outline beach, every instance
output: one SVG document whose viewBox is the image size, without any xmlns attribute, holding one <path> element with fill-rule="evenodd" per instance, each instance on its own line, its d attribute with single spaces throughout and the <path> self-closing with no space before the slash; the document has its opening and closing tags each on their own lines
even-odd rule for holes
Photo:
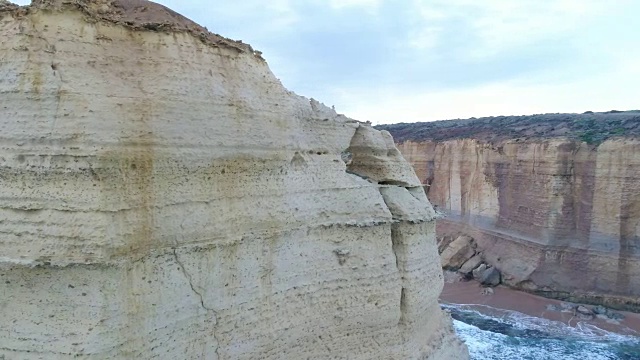
<svg viewBox="0 0 640 360">
<path fill-rule="evenodd" d="M 494 309 L 516 311 L 526 315 L 564 323 L 573 327 L 580 327 L 586 324 L 595 326 L 600 329 L 623 335 L 640 336 L 640 314 L 619 311 L 615 311 L 625 317 L 620 320 L 615 320 L 596 317 L 591 320 L 579 319 L 569 307 L 580 304 L 568 304 L 561 301 L 546 298 L 500 286 L 493 288 L 493 294 L 483 295 L 483 288 L 476 281 L 459 281 L 457 282 L 446 282 L 440 298 L 441 303 L 447 304 L 463 304 L 473 306 L 477 311 L 496 316 Z M 592 306 L 587 305 L 591 310 Z"/>
</svg>

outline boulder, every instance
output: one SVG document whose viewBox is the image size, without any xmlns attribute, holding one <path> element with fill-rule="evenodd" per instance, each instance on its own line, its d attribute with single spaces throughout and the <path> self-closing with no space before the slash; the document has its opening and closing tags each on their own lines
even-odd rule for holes
<svg viewBox="0 0 640 360">
<path fill-rule="evenodd" d="M 486 288 L 483 288 L 481 292 L 481 295 L 487 296 L 495 294 L 493 288 L 489 287 Z"/>
<path fill-rule="evenodd" d="M 487 265 L 486 264 L 482 264 L 472 271 L 473 278 L 479 281 L 480 281 L 481 278 L 483 274 L 486 270 L 487 269 Z"/>
<path fill-rule="evenodd" d="M 574 314 L 578 319 L 583 320 L 593 320 L 595 317 L 595 315 L 590 309 L 583 305 L 578 305 L 574 310 Z"/>
<path fill-rule="evenodd" d="M 462 265 L 458 271 L 459 272 L 463 274 L 468 274 L 470 273 L 481 264 L 483 260 L 483 256 L 480 253 L 475 255 L 468 260 Z"/>
<path fill-rule="evenodd" d="M 579 320 L 581 320 L 585 321 L 592 320 L 596 317 L 595 316 L 594 314 L 588 314 L 576 313 L 575 317 L 576 316 Z"/>
<path fill-rule="evenodd" d="M 616 320 L 620 320 L 624 319 L 624 315 L 620 314 L 622 313 L 615 312 L 601 305 L 600 305 L 593 307 L 592 311 L 597 317 L 602 318 Z"/>
<path fill-rule="evenodd" d="M 608 309 L 607 308 L 601 305 L 600 305 L 593 307 L 593 311 L 595 314 L 599 314 L 606 315 L 608 311 Z"/>
<path fill-rule="evenodd" d="M 607 310 L 607 312 L 606 314 L 609 319 L 615 320 L 617 321 L 622 320 L 626 317 L 624 315 L 618 312 L 610 311 L 612 310 Z"/>
<path fill-rule="evenodd" d="M 480 281 L 482 285 L 491 286 L 496 286 L 500 284 L 501 278 L 500 272 L 495 267 L 491 267 L 484 271 L 480 280 Z"/>
<path fill-rule="evenodd" d="M 456 283 L 462 281 L 462 275 L 454 271 L 447 271 L 446 269 L 443 273 L 444 277 L 444 282 L 447 283 Z"/>
<path fill-rule="evenodd" d="M 572 312 L 574 308 L 576 308 L 578 305 L 568 302 L 562 302 L 560 303 L 561 311 L 564 312 Z"/>
<path fill-rule="evenodd" d="M 442 254 L 443 250 L 449 246 L 449 244 L 455 239 L 451 236 L 443 236 L 437 238 L 438 252 L 440 254 Z"/>
<path fill-rule="evenodd" d="M 582 305 L 581 305 L 576 308 L 576 312 L 582 314 L 587 315 L 591 315 L 594 313 L 586 307 Z"/>
<path fill-rule="evenodd" d="M 467 236 L 459 236 L 442 251 L 441 258 L 441 264 L 443 268 L 450 270 L 457 270 L 468 260 L 475 254 L 475 243 L 471 237 Z"/>
<path fill-rule="evenodd" d="M 547 312 L 548 311 L 558 312 L 562 310 L 561 309 L 558 305 L 552 304 L 547 304 L 545 308 L 546 308 Z"/>
</svg>

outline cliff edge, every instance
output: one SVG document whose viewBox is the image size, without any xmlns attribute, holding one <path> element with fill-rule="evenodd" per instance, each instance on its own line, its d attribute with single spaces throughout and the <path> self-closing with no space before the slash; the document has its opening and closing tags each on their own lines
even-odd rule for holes
<svg viewBox="0 0 640 360">
<path fill-rule="evenodd" d="M 465 268 L 479 265 L 482 260 L 502 272 L 502 282 L 516 288 L 559 299 L 605 305 L 619 309 L 640 311 L 640 278 L 634 275 L 640 272 L 640 113 L 636 111 L 606 113 L 552 114 L 523 117 L 501 117 L 450 121 L 446 122 L 390 125 L 380 127 L 391 132 L 398 142 L 398 148 L 414 167 L 421 181 L 425 184 L 430 201 L 447 216 L 438 222 L 438 235 L 442 241 L 441 250 L 450 241 L 462 235 L 472 239 L 475 253 L 482 257 Z"/>
<path fill-rule="evenodd" d="M 26 8 L 0 3 L 0 201 L 0 359 L 122 359 L 468 359 L 466 348 L 454 335 L 451 318 L 440 310 L 437 300 L 443 285 L 435 239 L 434 213 L 412 169 L 396 149 L 391 136 L 338 114 L 321 104 L 286 91 L 258 53 L 245 44 L 216 35 L 159 4 L 140 0 L 39 0 Z"/>
<path fill-rule="evenodd" d="M 640 110 L 623 111 L 612 110 L 607 112 L 596 112 L 588 111 L 581 114 L 569 113 L 541 114 L 522 116 L 503 116 L 414 123 L 402 123 L 376 126 L 376 128 L 391 131 L 396 141 L 402 143 L 408 141 L 418 142 L 429 140 L 441 142 L 459 139 L 473 139 L 483 142 L 498 142 L 507 140 L 526 141 L 543 140 L 553 138 L 563 138 L 596 146 L 609 139 L 622 138 L 640 137 Z"/>
</svg>

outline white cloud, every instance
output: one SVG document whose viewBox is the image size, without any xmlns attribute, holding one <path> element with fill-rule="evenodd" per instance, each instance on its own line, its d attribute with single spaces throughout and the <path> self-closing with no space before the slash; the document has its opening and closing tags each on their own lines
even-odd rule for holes
<svg viewBox="0 0 640 360">
<path fill-rule="evenodd" d="M 436 26 L 426 26 L 411 30 L 409 34 L 409 41 L 408 45 L 412 48 L 418 50 L 425 50 L 434 48 L 441 43 L 443 30 L 442 27 Z"/>
<path fill-rule="evenodd" d="M 329 4 L 331 8 L 336 9 L 340 9 L 354 7 L 360 7 L 371 10 L 376 10 L 381 4 L 383 0 L 329 0 Z"/>
<path fill-rule="evenodd" d="M 582 26 L 590 20 L 609 12 L 628 2 L 628 0 L 555 0 L 551 1 L 535 0 L 482 0 L 413 0 L 412 4 L 415 8 L 415 12 L 423 21 L 416 24 L 415 33 L 420 34 L 420 28 L 427 29 L 427 43 L 433 42 L 434 27 L 445 22 L 454 20 L 471 28 L 478 40 L 469 51 L 469 56 L 479 58 L 490 56 L 517 46 L 522 46 L 542 40 L 567 36 L 580 31 Z M 409 45 L 423 44 L 420 40 L 411 39 Z"/>
<path fill-rule="evenodd" d="M 258 4 L 263 4 L 269 12 L 271 12 L 277 21 L 278 29 L 289 28 L 301 20 L 300 15 L 296 12 L 290 0 L 272 0 L 270 1 L 259 1 Z"/>
</svg>

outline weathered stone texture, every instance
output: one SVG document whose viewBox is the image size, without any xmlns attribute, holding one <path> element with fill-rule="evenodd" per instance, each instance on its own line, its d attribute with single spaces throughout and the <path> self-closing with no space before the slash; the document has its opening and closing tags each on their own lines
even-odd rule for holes
<svg viewBox="0 0 640 360">
<path fill-rule="evenodd" d="M 0 11 L 0 320 L 0 358 L 15 359 L 373 359 L 464 359 L 469 355 L 453 333 L 451 319 L 439 309 L 437 300 L 443 284 L 435 241 L 434 212 L 423 193 L 416 192 L 416 176 L 395 148 L 389 136 L 347 118 L 318 103 L 287 91 L 251 47 L 207 33 L 197 37 L 198 27 L 159 5 L 143 1 L 51 1 L 30 7 Z M 341 155 L 351 152 L 357 167 L 349 170 Z M 133 16 L 128 12 L 157 14 L 160 18 Z M 387 182 L 381 192 L 377 180 Z"/>
<path fill-rule="evenodd" d="M 556 297 L 604 303 L 630 309 L 640 309 L 640 277 L 634 275 L 640 272 L 640 140 L 629 138 L 609 139 L 597 147 L 579 141 L 552 138 L 545 140 L 502 140 L 494 143 L 469 139 L 438 142 L 429 141 L 417 142 L 407 141 L 397 146 L 414 167 L 421 181 L 428 185 L 428 197 L 437 209 L 448 215 L 437 223 L 439 236 L 464 234 L 474 238 L 488 263 L 495 265 L 503 273 L 503 283 Z"/>
</svg>

